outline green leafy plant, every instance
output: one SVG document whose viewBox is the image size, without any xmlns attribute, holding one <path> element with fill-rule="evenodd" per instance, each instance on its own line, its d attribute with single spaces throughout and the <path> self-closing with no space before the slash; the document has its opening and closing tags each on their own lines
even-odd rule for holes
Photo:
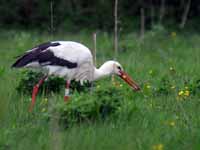
<svg viewBox="0 0 200 150">
<path fill-rule="evenodd" d="M 43 73 L 30 70 L 23 70 L 22 73 L 22 77 L 18 84 L 16 88 L 17 91 L 24 94 L 31 94 L 33 88 L 35 84 L 39 83 L 38 82 L 44 75 Z M 57 93 L 64 89 L 66 81 L 62 78 L 53 76 L 50 76 L 43 84 L 41 87 L 40 91 L 39 89 L 39 93 L 40 95 L 43 91 L 46 95 L 47 94 L 52 92 Z M 91 85 L 89 82 L 87 82 L 82 85 L 78 82 L 74 81 L 72 81 L 70 87 L 71 91 L 74 92 L 72 91 L 84 92 L 88 90 Z"/>
<path fill-rule="evenodd" d="M 91 93 L 86 94 L 82 94 L 74 93 L 73 100 L 68 102 L 66 105 L 60 104 L 57 106 L 55 106 L 55 109 L 58 109 L 61 115 L 60 120 L 60 121 L 63 125 L 67 126 L 71 124 L 85 122 L 93 122 L 99 120 L 104 120 L 110 116 L 116 116 L 119 109 L 117 108 L 121 107 L 123 100 L 124 95 L 123 94 L 120 90 L 114 87 L 110 86 L 105 88 L 96 89 Z"/>
</svg>

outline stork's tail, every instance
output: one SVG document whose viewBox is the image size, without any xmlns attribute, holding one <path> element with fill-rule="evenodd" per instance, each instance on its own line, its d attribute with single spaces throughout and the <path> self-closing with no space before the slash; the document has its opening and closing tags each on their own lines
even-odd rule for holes
<svg viewBox="0 0 200 150">
<path fill-rule="evenodd" d="M 30 55 L 30 53 L 26 54 L 25 54 L 19 57 L 16 61 L 11 67 L 14 68 L 20 68 L 25 66 L 32 61 Z"/>
</svg>

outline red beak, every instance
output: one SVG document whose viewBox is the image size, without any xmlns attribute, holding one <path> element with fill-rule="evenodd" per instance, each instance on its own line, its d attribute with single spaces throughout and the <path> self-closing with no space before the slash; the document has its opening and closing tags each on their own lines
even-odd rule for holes
<svg viewBox="0 0 200 150">
<path fill-rule="evenodd" d="M 127 83 L 134 89 L 132 90 L 139 91 L 140 89 L 140 88 L 138 84 L 126 73 L 124 71 L 120 71 L 120 75 L 119 76 Z"/>
</svg>

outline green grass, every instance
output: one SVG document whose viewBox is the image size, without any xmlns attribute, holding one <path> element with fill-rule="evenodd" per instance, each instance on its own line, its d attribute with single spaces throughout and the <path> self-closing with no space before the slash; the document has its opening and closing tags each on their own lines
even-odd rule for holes
<svg viewBox="0 0 200 150">
<path fill-rule="evenodd" d="M 30 101 L 30 95 L 24 95 L 21 93 L 17 93 L 16 88 L 22 76 L 21 71 L 10 68 L 11 64 L 15 61 L 14 57 L 19 55 L 25 51 L 42 42 L 53 40 L 73 40 L 83 43 L 92 49 L 92 37 L 89 33 L 71 34 L 67 33 L 57 34 L 53 37 L 45 33 L 12 30 L 4 31 L 2 29 L 0 37 L 0 122 L 0 149 L 16 149 L 20 150 L 27 149 L 69 149 L 74 150 L 81 149 L 96 150 L 109 149 L 124 150 L 135 149 L 139 150 L 148 149 L 181 149 L 200 149 L 200 114 L 200 95 L 198 91 L 194 94 L 182 98 L 178 96 L 178 92 L 195 83 L 195 81 L 200 79 L 200 36 L 197 34 L 179 33 L 175 36 L 171 36 L 171 32 L 154 30 L 147 33 L 143 42 L 139 40 L 136 34 L 132 33 L 120 37 L 120 51 L 118 59 L 127 71 L 136 81 L 142 85 L 142 92 L 135 93 L 119 79 L 115 79 L 124 86 L 118 88 L 122 93 L 124 105 L 121 107 L 119 115 L 116 120 L 113 116 L 104 121 L 100 120 L 93 122 L 81 123 L 70 126 L 67 130 L 60 125 L 58 119 L 60 114 L 54 109 L 58 104 L 65 106 L 63 99 L 63 93 L 55 94 L 51 94 L 48 96 L 42 95 L 37 98 L 36 106 L 32 114 L 27 112 Z M 112 37 L 106 33 L 100 33 L 97 37 L 97 60 L 98 66 L 108 59 L 112 59 Z M 71 97 L 71 101 L 78 99 L 80 97 L 88 97 L 92 100 L 96 96 L 89 93 L 84 93 L 80 95 L 76 93 Z M 165 94 L 159 91 L 163 79 L 167 79 L 171 84 L 163 88 L 169 90 L 169 94 Z M 103 88 L 103 84 L 113 86 L 109 77 L 108 79 L 99 81 L 95 84 Z M 48 107 L 40 103 L 46 98 L 48 98 Z M 47 114 L 51 116 L 47 118 Z M 47 110 L 42 109 L 47 107 Z"/>
</svg>

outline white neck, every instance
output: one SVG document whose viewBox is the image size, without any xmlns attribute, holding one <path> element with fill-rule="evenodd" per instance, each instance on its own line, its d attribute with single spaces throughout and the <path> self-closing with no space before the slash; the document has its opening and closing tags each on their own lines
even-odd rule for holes
<svg viewBox="0 0 200 150">
<path fill-rule="evenodd" d="M 105 63 L 101 66 L 101 67 L 97 69 L 98 68 L 94 68 L 94 72 L 93 81 L 96 80 L 97 80 L 104 77 L 111 75 L 113 73 L 113 69 Z"/>
</svg>

